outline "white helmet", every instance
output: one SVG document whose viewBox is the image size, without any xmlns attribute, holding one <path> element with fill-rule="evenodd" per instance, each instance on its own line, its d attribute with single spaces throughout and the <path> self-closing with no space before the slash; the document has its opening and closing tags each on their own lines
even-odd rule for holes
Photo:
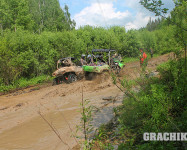
<svg viewBox="0 0 187 150">
<path fill-rule="evenodd" d="M 85 57 L 87 55 L 83 54 L 82 53 L 81 57 Z"/>
</svg>

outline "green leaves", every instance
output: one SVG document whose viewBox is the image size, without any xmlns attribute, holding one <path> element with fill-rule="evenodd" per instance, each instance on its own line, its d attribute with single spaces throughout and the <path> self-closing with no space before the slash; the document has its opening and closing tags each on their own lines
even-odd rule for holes
<svg viewBox="0 0 187 150">
<path fill-rule="evenodd" d="M 187 102 L 186 104 L 187 89 L 184 85 L 187 80 L 187 73 L 184 68 L 180 68 L 184 65 L 184 57 L 179 59 L 170 61 L 159 66 L 158 69 L 160 73 L 160 78 L 153 78 L 148 80 L 144 86 L 145 88 L 135 95 L 139 98 L 139 101 L 134 101 L 133 98 L 128 98 L 124 99 L 123 104 L 118 110 L 118 118 L 119 124 L 117 128 L 120 140 L 125 140 L 125 142 L 119 146 L 119 149 L 174 149 L 181 148 L 185 149 L 185 146 L 182 145 L 182 142 L 175 141 L 168 143 L 158 141 L 145 143 L 142 137 L 144 132 L 156 132 L 154 133 L 163 132 L 180 132 L 185 130 L 186 124 L 186 114 Z"/>
<path fill-rule="evenodd" d="M 150 11 L 155 13 L 156 16 L 160 16 L 167 13 L 168 11 L 168 9 L 167 8 L 163 8 L 161 7 L 165 4 L 160 0 L 140 0 L 140 4 L 144 6 L 144 7 Z"/>
<path fill-rule="evenodd" d="M 36 0 L 32 1 L 26 0 L 2 0 L 0 3 L 0 23 L 2 26 L 1 30 L 10 29 L 13 31 L 17 31 L 15 30 L 20 29 L 28 30 L 34 32 L 40 33 L 43 31 L 56 31 L 71 30 L 75 28 L 75 21 L 70 19 L 70 14 L 68 10 L 68 6 L 66 5 L 64 10 L 61 9 L 60 5 L 58 0 Z"/>
<path fill-rule="evenodd" d="M 2 15 L 0 20 L 2 27 L 3 31 L 5 29 L 11 29 L 15 31 L 18 29 L 16 28 L 21 28 L 27 30 L 32 30 L 33 24 L 33 20 L 32 22 L 31 15 L 29 13 L 28 1 L 26 0 L 13 0 L 7 1 L 3 0 L 0 6 L 0 10 L 2 11 Z"/>
</svg>

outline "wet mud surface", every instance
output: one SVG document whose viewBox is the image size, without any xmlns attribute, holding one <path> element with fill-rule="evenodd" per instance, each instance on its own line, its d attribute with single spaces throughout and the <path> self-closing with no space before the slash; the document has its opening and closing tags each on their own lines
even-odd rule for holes
<svg viewBox="0 0 187 150">
<path fill-rule="evenodd" d="M 75 139 L 71 135 L 75 133 L 76 129 L 76 125 L 79 125 L 81 116 L 80 111 L 80 105 L 82 98 L 82 87 L 84 99 L 89 99 L 92 105 L 100 109 L 100 110 L 93 118 L 93 124 L 95 128 L 99 127 L 103 123 L 110 121 L 114 114 L 112 113 L 113 108 L 121 104 L 123 98 L 123 94 L 112 82 L 110 75 L 106 73 L 102 74 L 92 81 L 88 81 L 84 79 L 71 84 L 62 84 L 54 86 L 49 85 L 44 87 L 36 88 L 30 88 L 14 92 L 6 95 L 0 96 L 0 150 L 19 150 L 23 149 L 32 150 L 65 150 L 73 147 L 77 144 Z M 129 79 L 134 79 L 140 76 L 139 73 L 140 71 L 139 62 L 134 62 L 130 63 L 127 63 L 125 67 L 120 73 L 120 77 L 124 76 Z M 172 56 L 167 54 L 149 60 L 147 70 L 155 70 L 157 65 L 168 60 Z M 65 143 L 61 142 L 52 130 L 42 118 L 38 114 L 39 111 L 58 131 L 60 134 L 62 139 Z M 36 89 L 38 90 L 31 90 Z"/>
</svg>

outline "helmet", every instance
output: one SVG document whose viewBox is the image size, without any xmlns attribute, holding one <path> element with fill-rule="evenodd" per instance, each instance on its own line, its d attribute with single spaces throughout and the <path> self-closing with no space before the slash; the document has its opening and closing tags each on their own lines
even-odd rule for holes
<svg viewBox="0 0 187 150">
<path fill-rule="evenodd" d="M 90 53 L 87 57 L 87 58 L 91 58 L 91 57 Z"/>
<path fill-rule="evenodd" d="M 83 54 L 82 53 L 81 57 L 85 57 L 87 55 Z"/>
</svg>

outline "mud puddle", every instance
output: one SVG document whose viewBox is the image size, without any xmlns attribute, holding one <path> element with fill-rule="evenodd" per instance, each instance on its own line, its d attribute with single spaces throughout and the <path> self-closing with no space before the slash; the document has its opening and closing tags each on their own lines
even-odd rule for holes
<svg viewBox="0 0 187 150">
<path fill-rule="evenodd" d="M 58 138 L 46 122 L 39 116 L 37 116 L 31 120 L 22 124 L 2 133 L 0 137 L 0 150 L 5 150 L 9 149 L 14 150 L 19 149 L 19 150 L 23 149 L 34 150 L 34 149 L 41 150 L 51 150 L 56 149 L 54 150 L 63 149 L 68 149 L 68 146 L 60 141 Z M 56 111 L 43 116 L 49 121 L 49 123 L 52 125 L 56 128 L 62 137 L 64 141 L 64 142 L 69 144 L 69 147 L 76 144 L 74 140 L 71 136 L 72 135 L 67 123 L 65 121 L 64 123 L 63 115 L 61 111 L 59 112 Z M 76 113 L 78 110 L 78 109 L 74 107 L 71 109 L 63 110 L 63 112 L 65 112 L 64 118 L 68 118 L 68 122 L 72 129 L 75 129 L 74 125 L 80 122 L 79 121 L 80 116 Z M 72 111 L 72 110 L 76 110 L 76 111 Z"/>
<path fill-rule="evenodd" d="M 71 148 L 75 145 L 77 144 L 73 137 L 70 136 L 75 133 L 76 127 L 74 126 L 80 124 L 80 119 L 81 115 L 78 112 L 80 111 L 80 107 L 72 107 L 71 108 L 61 109 L 57 110 L 46 115 L 43 116 L 48 120 L 50 124 L 52 124 L 62 137 L 63 141 L 67 144 L 62 143 L 58 138 L 57 136 L 47 124 L 40 116 L 38 116 L 29 121 L 22 124 L 2 133 L 0 137 L 0 146 L 1 146 L 0 150 L 9 150 L 7 149 L 14 150 L 20 149 L 35 150 L 33 149 L 42 150 L 53 150 L 67 149 Z M 113 104 L 112 102 L 108 102 L 108 105 L 104 107 L 93 116 L 93 124 L 94 130 L 98 128 L 99 126 L 108 122 L 114 117 L 113 110 L 114 107 L 121 104 L 122 100 L 121 100 Z M 64 117 L 69 120 L 67 122 L 64 121 Z M 70 126 L 73 131 L 72 132 L 68 126 L 69 124 Z M 68 144 L 69 146 L 65 145 Z"/>
<path fill-rule="evenodd" d="M 109 122 L 110 120 L 111 122 L 111 119 L 115 117 L 114 111 L 114 107 L 115 108 L 120 105 L 121 105 L 124 97 L 125 96 L 121 95 L 115 100 L 117 101 L 111 101 L 103 105 L 103 107 L 97 112 L 93 115 L 93 119 L 92 123 L 94 130 L 98 128 L 103 124 L 105 124 Z"/>
<path fill-rule="evenodd" d="M 58 110 L 57 108 L 48 113 L 42 111 L 45 109 L 40 109 L 45 118 L 57 129 L 64 143 L 60 141 L 56 134 L 52 130 L 42 118 L 38 115 L 34 117 L 30 120 L 24 122 L 10 129 L 3 131 L 0 135 L 0 150 L 19 150 L 23 149 L 32 150 L 38 149 L 36 150 L 66 150 L 74 147 L 77 143 L 72 136 L 72 132 L 74 135 L 76 131 L 76 125 L 79 125 L 81 116 L 80 111 L 81 93 L 76 93 L 69 96 L 63 97 L 62 98 L 56 97 L 50 104 L 56 103 L 58 106 Z M 94 116 L 94 127 L 97 128 L 96 124 L 97 125 L 105 123 L 109 121 L 113 116 L 113 107 L 114 107 L 122 102 L 118 102 L 120 96 L 122 96 L 120 91 L 116 88 L 107 86 L 108 88 L 104 87 L 101 91 L 88 92 L 84 93 L 84 99 L 89 99 L 91 103 L 90 104 L 95 106 L 100 109 Z M 103 100 L 103 97 L 107 97 L 113 96 L 111 97 L 119 97 L 115 100 Z M 111 114 L 108 118 L 108 114 Z M 100 88 L 94 87 L 98 89 Z M 63 103 L 63 105 L 60 104 Z"/>
</svg>

